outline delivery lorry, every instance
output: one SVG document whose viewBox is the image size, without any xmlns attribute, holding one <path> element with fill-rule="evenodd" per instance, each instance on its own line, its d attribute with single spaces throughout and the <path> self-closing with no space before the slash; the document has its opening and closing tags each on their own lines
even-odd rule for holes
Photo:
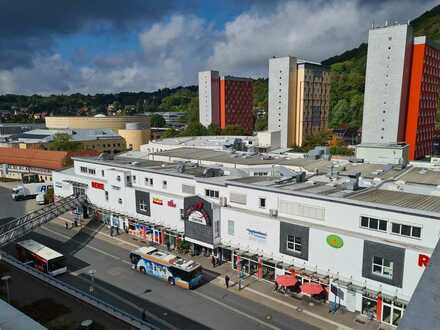
<svg viewBox="0 0 440 330">
<path fill-rule="evenodd" d="M 13 188 L 11 196 L 13 200 L 18 201 L 18 200 L 29 199 L 34 198 L 41 193 L 45 193 L 50 189 L 52 185 L 47 183 L 42 182 L 44 183 L 35 183 L 23 184 Z"/>
</svg>

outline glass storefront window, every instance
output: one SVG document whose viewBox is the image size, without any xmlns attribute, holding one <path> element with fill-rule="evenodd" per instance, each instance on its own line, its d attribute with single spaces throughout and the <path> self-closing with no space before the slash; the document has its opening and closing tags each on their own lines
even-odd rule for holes
<svg viewBox="0 0 440 330">
<path fill-rule="evenodd" d="M 268 280 L 266 281 L 271 281 L 271 282 L 275 281 L 275 270 L 274 266 L 268 265 L 263 263 L 263 279 Z"/>
<path fill-rule="evenodd" d="M 362 314 L 367 315 L 369 319 L 373 319 L 372 320 L 377 318 L 376 308 L 377 306 L 377 301 L 365 296 L 363 296 L 362 299 Z"/>
</svg>

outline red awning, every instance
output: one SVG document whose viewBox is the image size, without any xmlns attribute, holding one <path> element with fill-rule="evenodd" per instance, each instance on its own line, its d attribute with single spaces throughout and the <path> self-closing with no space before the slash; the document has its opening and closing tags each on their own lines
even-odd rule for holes
<svg viewBox="0 0 440 330">
<path fill-rule="evenodd" d="M 276 279 L 276 283 L 277 281 L 278 285 L 286 287 L 294 286 L 297 282 L 297 281 L 296 277 L 289 275 L 281 275 L 283 276 L 278 276 Z"/>
<path fill-rule="evenodd" d="M 311 295 L 313 295 L 321 293 L 324 289 L 322 285 L 317 283 L 309 282 L 308 283 L 304 283 L 301 287 L 301 291 L 304 293 Z"/>
</svg>

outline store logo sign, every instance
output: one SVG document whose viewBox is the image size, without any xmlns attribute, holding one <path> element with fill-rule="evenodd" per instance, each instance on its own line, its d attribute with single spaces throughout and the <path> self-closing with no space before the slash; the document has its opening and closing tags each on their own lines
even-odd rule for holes
<svg viewBox="0 0 440 330">
<path fill-rule="evenodd" d="M 169 200 L 167 203 L 168 207 L 170 207 L 175 208 L 176 206 L 175 202 L 173 200 Z"/>
<path fill-rule="evenodd" d="M 200 212 L 202 211 L 194 210 L 188 217 L 188 221 L 204 225 L 207 225 L 207 219 L 204 213 Z"/>
<path fill-rule="evenodd" d="M 419 254 L 418 261 L 418 266 L 421 267 L 427 267 L 429 265 L 430 257 L 426 255 L 422 254 Z"/>
<path fill-rule="evenodd" d="M 246 230 L 251 238 L 261 239 L 263 240 L 267 238 L 267 233 L 262 232 L 248 228 Z"/>
<path fill-rule="evenodd" d="M 153 198 L 153 204 L 159 205 L 163 205 L 163 200 L 162 200 L 159 198 Z"/>
<path fill-rule="evenodd" d="M 100 190 L 104 190 L 104 184 L 99 182 L 92 181 L 91 184 L 92 188 L 98 189 Z"/>
<path fill-rule="evenodd" d="M 328 235 L 326 240 L 328 245 L 334 248 L 338 249 L 342 247 L 343 247 L 344 243 L 342 239 L 342 238 L 337 235 L 331 234 L 333 235 Z"/>
</svg>

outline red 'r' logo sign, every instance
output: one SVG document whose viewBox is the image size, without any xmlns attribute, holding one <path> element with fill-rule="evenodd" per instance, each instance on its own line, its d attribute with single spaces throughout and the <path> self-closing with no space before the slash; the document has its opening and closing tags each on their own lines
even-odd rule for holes
<svg viewBox="0 0 440 330">
<path fill-rule="evenodd" d="M 430 259 L 430 257 L 426 255 L 420 254 L 419 253 L 418 262 L 418 266 L 423 267 L 427 267 L 429 263 Z"/>
</svg>

